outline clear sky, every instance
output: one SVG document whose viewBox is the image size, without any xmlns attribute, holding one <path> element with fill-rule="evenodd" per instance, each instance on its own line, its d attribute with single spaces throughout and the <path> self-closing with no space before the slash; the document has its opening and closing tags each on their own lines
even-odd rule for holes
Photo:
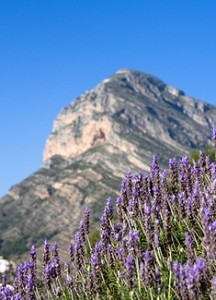
<svg viewBox="0 0 216 300">
<path fill-rule="evenodd" d="M 17 183 L 39 168 L 42 161 L 42 154 L 46 139 L 52 127 L 53 122 L 60 109 L 71 102 L 74 98 L 94 86 L 102 80 L 122 68 L 129 68 L 146 72 L 157 76 L 165 82 L 181 89 L 190 95 L 216 105 L 216 1 L 212 0 L 34 0 L 0 0 L 0 137 L 1 141 L 0 154 L 0 195 L 3 195 L 10 186 Z"/>
</svg>

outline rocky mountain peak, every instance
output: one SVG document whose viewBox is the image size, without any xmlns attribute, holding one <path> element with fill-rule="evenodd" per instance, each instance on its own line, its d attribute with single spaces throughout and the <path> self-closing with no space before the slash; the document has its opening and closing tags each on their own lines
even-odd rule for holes
<svg viewBox="0 0 216 300">
<path fill-rule="evenodd" d="M 188 133 L 182 133 L 183 126 L 182 121 L 184 121 L 206 127 L 212 124 L 212 118 L 208 119 L 204 112 L 209 111 L 209 106 L 203 102 L 187 96 L 180 90 L 171 86 L 167 85 L 157 78 L 151 75 L 144 73 L 127 69 L 122 69 L 100 83 L 94 88 L 86 92 L 75 100 L 61 111 L 54 123 L 53 129 L 47 140 L 44 152 L 44 162 L 48 163 L 53 156 L 58 155 L 68 158 L 74 157 L 100 144 L 108 143 L 120 149 L 121 149 L 123 141 L 119 141 L 119 133 L 123 134 L 132 128 L 155 137 L 163 140 L 167 144 L 177 149 L 179 141 L 182 145 L 182 151 L 186 151 L 190 147 L 202 143 L 200 134 L 190 133 L 190 139 L 188 139 Z M 123 148 L 127 149 L 128 145 L 126 147 L 125 142 Z M 190 126 L 186 129 L 190 131 Z M 172 110 L 175 110 L 174 116 Z"/>
</svg>

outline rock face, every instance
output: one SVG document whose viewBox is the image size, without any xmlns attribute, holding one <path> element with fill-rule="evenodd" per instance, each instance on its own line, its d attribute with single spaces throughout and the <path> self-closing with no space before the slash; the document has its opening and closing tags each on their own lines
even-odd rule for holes
<svg viewBox="0 0 216 300">
<path fill-rule="evenodd" d="M 103 81 L 94 88 L 79 97 L 61 111 L 54 123 L 53 129 L 47 140 L 44 152 L 44 162 L 40 170 L 17 185 L 12 187 L 0 202 L 0 253 L 5 256 L 22 255 L 32 243 L 39 246 L 45 238 L 58 240 L 66 248 L 65 242 L 68 242 L 77 226 L 84 207 L 89 206 L 92 212 L 92 221 L 96 222 L 107 197 L 111 196 L 115 199 L 118 192 L 121 179 L 128 170 L 147 172 L 152 154 L 157 153 L 161 166 L 166 167 L 169 158 L 188 154 L 191 148 L 206 146 L 210 141 L 211 129 L 216 122 L 216 108 L 203 102 L 187 96 L 181 91 L 164 83 L 153 76 L 140 72 L 123 69 Z"/>
</svg>

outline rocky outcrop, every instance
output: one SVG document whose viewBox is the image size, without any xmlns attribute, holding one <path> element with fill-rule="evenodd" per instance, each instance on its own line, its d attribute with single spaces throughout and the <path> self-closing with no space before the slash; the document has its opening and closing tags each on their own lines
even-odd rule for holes
<svg viewBox="0 0 216 300">
<path fill-rule="evenodd" d="M 33 242 L 39 246 L 44 238 L 56 239 L 66 248 L 65 242 L 69 240 L 77 227 L 79 219 L 85 206 L 89 206 L 92 212 L 92 221 L 96 222 L 107 197 L 111 196 L 115 199 L 119 189 L 120 180 L 128 170 L 148 172 L 148 167 L 153 153 L 157 153 L 162 167 L 166 167 L 169 157 L 180 156 L 188 154 L 191 148 L 207 146 L 210 142 L 211 127 L 216 123 L 216 108 L 201 101 L 187 96 L 180 90 L 167 85 L 155 77 L 144 73 L 123 69 L 103 81 L 94 88 L 79 97 L 61 111 L 54 122 L 53 129 L 47 140 L 44 152 L 44 162 L 40 170 L 17 185 L 12 187 L 7 194 L 0 200 L 0 253 L 11 255 L 24 253 Z"/>
</svg>

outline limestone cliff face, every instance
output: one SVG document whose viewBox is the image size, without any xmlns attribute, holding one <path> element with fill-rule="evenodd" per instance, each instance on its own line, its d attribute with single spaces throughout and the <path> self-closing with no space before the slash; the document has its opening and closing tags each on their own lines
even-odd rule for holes
<svg viewBox="0 0 216 300">
<path fill-rule="evenodd" d="M 50 158 L 56 155 L 60 155 L 66 158 L 74 157 L 100 144 L 105 144 L 109 143 L 116 147 L 121 151 L 127 151 L 135 148 L 133 139 L 128 139 L 127 136 L 134 131 L 143 139 L 147 136 L 156 139 L 159 143 L 163 143 L 163 147 L 171 147 L 174 151 L 179 150 L 179 143 L 181 146 L 179 155 L 188 151 L 191 147 L 206 144 L 209 136 L 205 134 L 206 130 L 211 127 L 215 120 L 214 109 L 203 102 L 187 96 L 181 91 L 173 87 L 166 85 L 155 77 L 142 73 L 123 69 L 104 81 L 94 88 L 76 99 L 68 106 L 61 111 L 54 123 L 53 130 L 47 140 L 44 152 L 44 161 L 48 162 Z"/>
<path fill-rule="evenodd" d="M 169 158 L 188 154 L 191 148 L 206 146 L 210 141 L 211 127 L 216 124 L 216 108 L 203 102 L 187 96 L 180 90 L 167 85 L 153 76 L 144 73 L 123 69 L 103 81 L 94 88 L 79 97 L 61 111 L 54 122 L 53 130 L 47 140 L 44 152 L 44 163 L 40 169 L 19 184 L 12 187 L 0 202 L 0 254 L 16 255 L 16 245 L 20 245 L 21 249 L 18 253 L 24 253 L 31 244 L 41 245 L 43 239 L 58 240 L 66 252 L 67 244 L 77 226 L 83 210 L 87 206 L 91 208 L 93 222 L 97 222 L 102 208 L 108 196 L 116 197 L 118 192 L 121 179 L 128 170 L 147 172 L 152 154 L 158 154 L 161 166 L 166 167 Z"/>
</svg>

